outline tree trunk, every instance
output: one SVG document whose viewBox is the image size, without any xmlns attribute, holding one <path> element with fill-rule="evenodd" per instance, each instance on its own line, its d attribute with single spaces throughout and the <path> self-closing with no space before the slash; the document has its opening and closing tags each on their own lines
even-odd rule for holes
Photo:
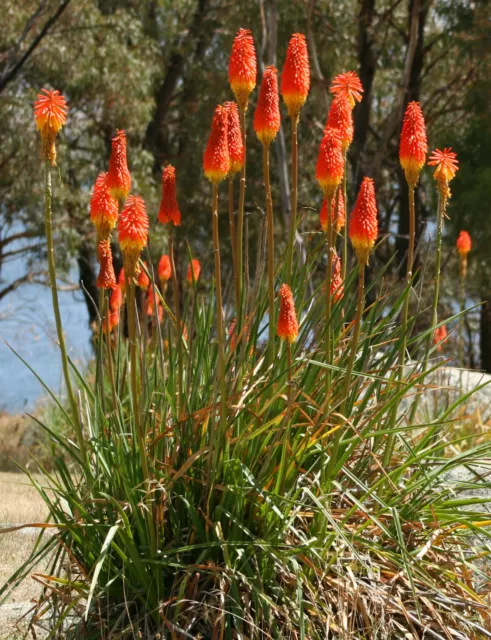
<svg viewBox="0 0 491 640">
<path fill-rule="evenodd" d="M 91 326 L 98 320 L 98 311 L 99 291 L 96 285 L 96 273 L 94 267 L 94 248 L 92 242 L 83 241 L 80 246 L 77 259 L 79 270 L 79 280 L 87 307 L 89 318 L 89 325 Z"/>
</svg>

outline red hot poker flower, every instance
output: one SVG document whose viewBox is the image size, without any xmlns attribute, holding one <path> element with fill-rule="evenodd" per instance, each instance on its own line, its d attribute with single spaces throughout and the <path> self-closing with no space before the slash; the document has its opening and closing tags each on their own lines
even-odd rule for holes
<svg viewBox="0 0 491 640">
<path fill-rule="evenodd" d="M 419 103 L 414 101 L 408 104 L 405 114 L 401 133 L 399 153 L 400 162 L 405 174 L 407 182 L 410 188 L 414 188 L 418 181 L 420 173 L 426 161 L 427 145 L 426 129 L 423 114 Z"/>
<path fill-rule="evenodd" d="M 328 201 L 333 198 L 344 174 L 344 158 L 342 150 L 341 138 L 337 129 L 327 128 L 324 133 L 319 152 L 316 170 L 316 178 L 324 192 L 325 196 Z"/>
<path fill-rule="evenodd" d="M 107 175 L 107 185 L 112 196 L 116 199 L 121 201 L 125 200 L 129 193 L 131 188 L 131 176 L 128 168 L 127 159 L 127 148 L 126 135 L 124 130 L 117 130 L 117 134 L 112 140 L 112 150 L 109 162 L 109 167 Z"/>
<path fill-rule="evenodd" d="M 118 229 L 119 233 L 119 243 L 124 256 L 124 266 L 126 277 L 131 279 L 138 275 L 139 271 L 138 260 L 143 249 L 147 243 L 148 237 L 149 221 L 144 200 L 139 196 L 130 196 L 127 200 L 126 204 L 121 213 L 119 219 Z"/>
<path fill-rule="evenodd" d="M 163 224 L 171 223 L 178 227 L 181 223 L 181 214 L 177 200 L 176 191 L 176 173 L 175 169 L 172 165 L 168 165 L 163 169 L 162 180 L 162 197 L 158 217 L 158 221 Z"/>
<path fill-rule="evenodd" d="M 212 122 L 212 126 L 206 149 L 204 153 L 203 164 L 205 176 L 213 183 L 217 184 L 226 177 L 230 169 L 230 159 L 228 145 L 228 110 L 224 106 L 218 105 L 215 110 Z"/>
<path fill-rule="evenodd" d="M 229 79 L 233 93 L 241 110 L 246 111 L 249 96 L 256 84 L 257 68 L 256 54 L 252 34 L 249 29 L 239 29 L 234 39 L 229 64 Z"/>
<path fill-rule="evenodd" d="M 194 276 L 194 281 L 198 281 L 201 270 L 201 266 L 199 260 L 193 259 L 188 266 L 187 275 L 187 280 L 189 284 L 193 284 L 193 278 Z"/>
<path fill-rule="evenodd" d="M 90 218 L 96 227 L 99 238 L 103 239 L 107 239 L 116 225 L 118 217 L 118 203 L 111 195 L 107 186 L 107 173 L 100 173 L 95 182 L 92 193 L 90 204 Z"/>
<path fill-rule="evenodd" d="M 158 270 L 157 268 L 159 280 L 163 283 L 167 282 L 171 278 L 172 274 L 170 259 L 168 255 L 162 255 L 159 261 Z"/>
<path fill-rule="evenodd" d="M 115 285 L 112 291 L 109 302 L 110 309 L 113 311 L 118 311 L 122 307 L 123 303 L 123 289 L 119 283 Z"/>
<path fill-rule="evenodd" d="M 356 103 L 362 101 L 362 95 L 364 91 L 360 80 L 356 72 L 350 71 L 338 75 L 334 79 L 331 85 L 330 92 L 336 95 L 344 94 L 349 100 L 352 109 Z"/>
<path fill-rule="evenodd" d="M 57 134 L 66 122 L 66 117 L 68 110 L 67 104 L 64 97 L 58 90 L 50 91 L 46 89 L 42 89 L 34 105 L 34 116 L 37 128 L 40 131 L 42 143 L 42 156 L 44 160 L 49 162 L 52 166 L 56 166 L 56 156 L 55 139 Z"/>
<path fill-rule="evenodd" d="M 147 274 L 145 270 L 146 269 L 140 269 L 140 271 L 137 284 L 141 289 L 146 291 L 149 288 L 150 284 L 150 279 Z M 145 267 L 148 271 L 148 266 L 147 262 L 143 261 L 144 268 Z"/>
<path fill-rule="evenodd" d="M 332 223 L 335 231 L 339 233 L 345 225 L 345 215 L 344 196 L 342 190 L 338 189 L 337 193 L 333 196 L 331 205 L 332 219 Z M 327 233 L 327 201 L 324 197 L 323 200 L 320 212 L 319 219 L 322 229 Z M 336 200 L 338 200 L 338 206 L 336 210 Z"/>
<path fill-rule="evenodd" d="M 161 300 L 157 292 L 154 292 L 152 287 L 149 287 L 147 297 L 147 316 L 153 316 L 155 307 L 155 299 L 157 303 L 158 316 L 159 322 L 162 322 L 164 310 L 162 306 Z"/>
<path fill-rule="evenodd" d="M 117 282 L 118 284 L 121 288 L 123 293 L 125 292 L 125 288 L 126 284 L 125 277 L 124 267 L 122 267 L 119 273 Z"/>
<path fill-rule="evenodd" d="M 454 177 L 459 168 L 458 165 L 457 154 L 450 149 L 445 147 L 443 151 L 437 149 L 433 151 L 428 162 L 428 165 L 437 167 L 436 168 L 433 175 L 437 182 L 438 188 L 442 196 L 447 199 L 451 196 L 449 185 L 450 182 Z"/>
<path fill-rule="evenodd" d="M 293 296 L 290 288 L 287 284 L 283 284 L 279 290 L 280 302 L 280 309 L 277 327 L 277 334 L 280 338 L 292 343 L 297 339 L 298 335 L 299 329 Z"/>
<path fill-rule="evenodd" d="M 435 345 L 439 345 L 437 347 L 437 351 L 442 351 L 443 349 L 443 343 L 447 338 L 447 332 L 446 327 L 447 326 L 443 325 L 434 330 L 434 335 L 433 340 Z"/>
<path fill-rule="evenodd" d="M 347 95 L 343 93 L 339 93 L 332 102 L 330 107 L 326 124 L 325 130 L 330 127 L 338 130 L 340 135 L 343 153 L 347 153 L 346 152 L 353 139 L 354 130 L 353 125 L 352 109 Z"/>
<path fill-rule="evenodd" d="M 264 72 L 262 80 L 257 104 L 254 116 L 254 129 L 259 139 L 263 145 L 269 145 L 274 139 L 279 131 L 281 122 L 280 115 L 277 75 L 277 69 L 273 66 L 268 66 Z"/>
<path fill-rule="evenodd" d="M 470 251 L 472 247 L 472 243 L 470 235 L 467 231 L 463 230 L 459 232 L 459 236 L 456 242 L 456 246 L 460 256 L 465 258 Z"/>
<path fill-rule="evenodd" d="M 107 289 L 113 289 L 116 285 L 115 273 L 114 273 L 112 253 L 109 239 L 104 239 L 99 242 L 98 247 L 98 255 L 100 266 L 100 268 L 96 283 L 98 288 Z"/>
<path fill-rule="evenodd" d="M 299 113 L 307 98 L 310 86 L 310 70 L 307 45 L 305 35 L 296 33 L 291 36 L 288 47 L 281 80 L 281 94 L 286 105 L 290 117 L 294 119 L 298 119 Z"/>
<path fill-rule="evenodd" d="M 240 124 L 239 113 L 237 105 L 235 102 L 227 102 L 223 105 L 228 111 L 227 139 L 230 159 L 230 165 L 229 174 L 232 175 L 241 171 L 244 164 L 244 148 Z"/>
<path fill-rule="evenodd" d="M 107 320 L 104 323 L 103 329 L 105 334 L 110 334 L 119 324 L 120 319 L 119 314 L 119 310 L 110 310 Z"/>
<path fill-rule="evenodd" d="M 369 255 L 373 248 L 378 235 L 377 205 L 375 195 L 374 183 L 371 178 L 365 177 L 362 182 L 355 206 L 351 216 L 349 227 L 349 235 L 358 260 L 360 264 L 368 264 Z"/>
</svg>

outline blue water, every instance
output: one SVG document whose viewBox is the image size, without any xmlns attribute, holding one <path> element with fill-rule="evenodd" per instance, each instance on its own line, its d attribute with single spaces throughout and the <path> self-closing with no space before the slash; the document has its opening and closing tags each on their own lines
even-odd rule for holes
<svg viewBox="0 0 491 640">
<path fill-rule="evenodd" d="M 38 284 L 25 284 L 0 300 L 0 410 L 12 412 L 31 411 L 45 392 L 40 384 L 29 370 L 5 344 L 4 340 L 22 356 L 56 394 L 64 394 L 59 348 L 56 342 L 56 330 L 51 301 L 51 292 L 49 288 Z M 59 300 L 66 342 L 70 357 L 82 366 L 91 358 L 90 335 L 87 310 L 81 291 L 59 291 Z M 0 277 L 0 289 L 16 278 L 25 273 L 26 266 L 23 258 L 18 257 L 3 265 Z M 70 281 L 77 282 L 77 270 L 75 264 L 69 276 Z M 8 249 L 17 248 L 11 244 Z"/>
</svg>

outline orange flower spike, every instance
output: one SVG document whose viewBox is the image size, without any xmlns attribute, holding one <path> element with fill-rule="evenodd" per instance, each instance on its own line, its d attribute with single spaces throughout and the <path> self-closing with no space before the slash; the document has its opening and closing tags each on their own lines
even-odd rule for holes
<svg viewBox="0 0 491 640">
<path fill-rule="evenodd" d="M 125 206 L 120 214 L 118 227 L 119 235 L 119 243 L 124 256 L 124 267 L 127 278 L 131 279 L 139 274 L 138 260 L 143 249 L 147 243 L 148 237 L 149 221 L 144 200 L 139 196 L 129 196 Z"/>
<path fill-rule="evenodd" d="M 348 96 L 344 93 L 338 93 L 332 102 L 330 107 L 326 124 L 325 131 L 330 127 L 338 130 L 341 138 L 342 150 L 345 154 L 353 139 L 354 131 L 353 125 L 352 108 Z"/>
<path fill-rule="evenodd" d="M 112 140 L 112 148 L 107 176 L 107 185 L 110 192 L 113 197 L 118 200 L 124 201 L 130 192 L 132 181 L 127 162 L 127 144 L 125 130 L 117 130 L 117 134 Z"/>
<path fill-rule="evenodd" d="M 164 310 L 162 306 L 161 300 L 159 296 L 156 292 L 154 294 L 153 288 L 149 286 L 147 297 L 147 316 L 154 316 L 155 299 L 157 303 L 157 310 L 158 314 L 159 322 L 161 322 L 163 318 L 163 314 Z"/>
<path fill-rule="evenodd" d="M 237 105 L 235 102 L 227 102 L 223 104 L 228 111 L 227 139 L 230 161 L 230 165 L 229 174 L 232 175 L 241 171 L 244 164 L 244 148 L 240 125 L 239 113 Z"/>
<path fill-rule="evenodd" d="M 420 173 L 426 161 L 427 145 L 426 129 L 423 114 L 419 103 L 413 101 L 408 104 L 404 117 L 400 140 L 399 155 L 401 165 L 405 173 L 406 179 L 410 188 L 414 188 L 418 181 Z"/>
<path fill-rule="evenodd" d="M 364 90 L 360 80 L 356 72 L 350 71 L 338 75 L 334 79 L 331 85 L 330 92 L 337 96 L 344 95 L 349 99 L 351 108 L 354 108 L 356 102 L 361 102 Z"/>
<path fill-rule="evenodd" d="M 324 192 L 326 199 L 332 199 L 343 177 L 344 171 L 344 159 L 340 134 L 337 129 L 327 128 L 324 133 L 323 139 L 321 143 L 317 162 L 316 173 L 316 178 Z"/>
<path fill-rule="evenodd" d="M 179 227 L 181 223 L 181 213 L 178 205 L 176 193 L 176 173 L 175 169 L 172 165 L 168 165 L 163 169 L 162 180 L 162 197 L 158 217 L 158 221 L 163 224 L 171 223 Z"/>
<path fill-rule="evenodd" d="M 116 286 L 116 281 L 113 264 L 113 261 L 110 242 L 107 238 L 98 242 L 98 255 L 100 266 L 100 268 L 96 283 L 98 288 L 107 289 L 114 289 Z"/>
<path fill-rule="evenodd" d="M 280 302 L 280 309 L 277 326 L 277 335 L 281 338 L 291 343 L 295 342 L 298 336 L 299 329 L 293 296 L 290 288 L 287 284 L 283 284 L 279 290 Z"/>
<path fill-rule="evenodd" d="M 443 325 L 435 329 L 433 339 L 435 345 L 437 345 L 437 351 L 441 352 L 443 349 L 443 343 L 447 338 L 447 332 L 446 327 L 447 326 Z"/>
<path fill-rule="evenodd" d="M 205 176 L 213 183 L 217 184 L 226 177 L 230 169 L 230 160 L 228 144 L 228 110 L 225 106 L 218 105 L 215 110 L 212 122 L 211 130 L 206 149 L 204 153 L 203 164 Z"/>
<path fill-rule="evenodd" d="M 460 231 L 459 236 L 456 242 L 456 246 L 458 251 L 461 258 L 466 258 L 468 254 L 472 248 L 472 241 L 470 235 L 467 231 L 464 230 Z"/>
<path fill-rule="evenodd" d="M 288 47 L 281 80 L 281 94 L 286 105 L 289 116 L 293 119 L 298 119 L 301 108 L 305 104 L 308 94 L 310 86 L 310 69 L 306 37 L 302 34 L 296 33 L 291 36 Z"/>
<path fill-rule="evenodd" d="M 239 29 L 234 39 L 229 64 L 229 81 L 239 107 L 242 111 L 246 111 L 250 94 L 255 89 L 257 73 L 257 62 L 253 36 L 249 29 Z"/>
<path fill-rule="evenodd" d="M 166 282 L 171 278 L 172 274 L 170 259 L 168 255 L 162 255 L 159 261 L 158 268 L 157 270 L 159 279 L 162 283 Z"/>
<path fill-rule="evenodd" d="M 279 131 L 281 122 L 280 113 L 277 74 L 277 69 L 273 66 L 268 66 L 264 72 L 260 88 L 256 109 L 254 115 L 254 129 L 259 139 L 263 145 L 269 145 L 274 139 Z"/>
<path fill-rule="evenodd" d="M 333 197 L 331 206 L 332 216 L 332 221 L 335 231 L 339 233 L 345 225 L 345 219 L 344 196 L 342 191 L 340 188 L 337 193 Z M 324 197 L 319 215 L 319 219 L 322 229 L 327 233 L 327 201 Z M 336 211 L 336 200 L 338 200 L 338 207 Z"/>
<path fill-rule="evenodd" d="M 90 204 L 90 216 L 91 220 L 96 227 L 98 235 L 101 239 L 107 239 L 116 225 L 118 217 L 118 203 L 111 195 L 107 186 L 107 173 L 100 173 L 97 178 L 93 188 Z"/>
<path fill-rule="evenodd" d="M 433 175 L 437 183 L 439 191 L 444 198 L 449 198 L 451 194 L 450 195 L 449 183 L 454 177 L 459 168 L 458 165 L 457 154 L 450 149 L 445 147 L 443 151 L 437 149 L 433 151 L 428 162 L 428 165 L 437 167 L 436 168 Z"/>
<path fill-rule="evenodd" d="M 344 294 L 344 286 L 342 278 L 341 264 L 341 260 L 337 253 L 334 251 L 333 260 L 332 271 L 331 290 L 331 294 L 333 297 L 335 302 L 343 298 Z"/>
<path fill-rule="evenodd" d="M 113 289 L 110 297 L 109 304 L 111 311 L 118 311 L 122 307 L 123 303 L 123 290 L 119 282 Z"/>
<path fill-rule="evenodd" d="M 194 281 L 198 281 L 201 270 L 201 266 L 199 260 L 193 259 L 190 265 L 188 265 L 187 276 L 187 280 L 189 284 L 193 285 L 193 278 L 194 276 Z"/>
<path fill-rule="evenodd" d="M 57 134 L 65 124 L 68 110 L 66 100 L 58 90 L 52 91 L 46 89 L 42 89 L 34 105 L 34 116 L 37 129 L 40 131 L 42 143 L 42 158 L 53 166 L 56 166 L 56 154 L 55 139 Z"/>
<path fill-rule="evenodd" d="M 354 208 L 351 217 L 349 227 L 349 235 L 358 260 L 360 264 L 368 264 L 368 259 L 376 241 L 378 233 L 377 205 L 375 195 L 374 183 L 371 178 L 365 177 L 362 182 Z"/>
<path fill-rule="evenodd" d="M 150 285 L 150 279 L 145 270 L 141 268 L 140 267 L 140 272 L 138 277 L 138 281 L 137 283 L 140 288 L 145 291 L 149 289 Z M 144 268 L 145 267 L 148 271 L 148 266 L 147 262 L 143 261 Z"/>
</svg>

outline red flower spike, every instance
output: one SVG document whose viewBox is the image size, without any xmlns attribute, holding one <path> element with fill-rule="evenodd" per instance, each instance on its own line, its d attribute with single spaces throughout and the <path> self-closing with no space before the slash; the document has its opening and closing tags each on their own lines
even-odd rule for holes
<svg viewBox="0 0 491 640">
<path fill-rule="evenodd" d="M 120 215 L 118 227 L 120 247 L 124 255 L 124 266 L 127 278 L 133 278 L 139 274 L 138 260 L 143 249 L 146 246 L 148 238 L 149 220 L 147 214 L 144 200 L 139 196 L 130 196 L 127 200 L 126 204 Z"/>
<path fill-rule="evenodd" d="M 331 104 L 324 132 L 330 127 L 338 130 L 340 135 L 343 153 L 345 154 L 353 139 L 354 130 L 353 125 L 352 108 L 348 96 L 344 93 L 338 93 Z"/>
<path fill-rule="evenodd" d="M 259 139 L 263 145 L 269 145 L 274 139 L 279 131 L 281 122 L 280 113 L 277 74 L 277 69 L 273 66 L 268 66 L 265 70 L 263 76 L 256 108 L 254 116 L 254 129 Z"/>
<path fill-rule="evenodd" d="M 121 288 L 123 293 L 125 292 L 125 288 L 126 284 L 125 276 L 124 267 L 122 267 L 119 273 L 117 282 L 118 284 Z"/>
<path fill-rule="evenodd" d="M 280 338 L 292 343 L 297 339 L 299 330 L 294 301 L 292 293 L 290 288 L 287 284 L 283 284 L 279 290 L 280 302 L 280 309 L 277 326 L 277 334 Z"/>
<path fill-rule="evenodd" d="M 330 92 L 337 96 L 344 95 L 349 99 L 351 108 L 355 107 L 356 102 L 360 102 L 362 99 L 362 95 L 364 92 L 363 87 L 357 73 L 353 71 L 349 71 L 338 75 L 334 79 L 331 85 Z"/>
<path fill-rule="evenodd" d="M 131 176 L 128 168 L 127 159 L 127 148 L 126 135 L 124 130 L 117 130 L 117 134 L 112 140 L 112 150 L 109 162 L 109 167 L 107 175 L 107 186 L 112 196 L 116 199 L 121 201 L 125 200 L 129 193 L 131 188 Z"/>
<path fill-rule="evenodd" d="M 351 215 L 349 227 L 349 236 L 360 264 L 368 264 L 369 255 L 373 248 L 378 235 L 377 205 L 375 195 L 374 183 L 371 178 L 365 177 L 360 188 L 355 206 Z"/>
<path fill-rule="evenodd" d="M 113 264 L 113 261 L 110 243 L 111 242 L 107 239 L 99 241 L 98 246 L 98 255 L 100 266 L 100 268 L 96 283 L 98 288 L 107 289 L 114 289 L 116 282 Z"/>
<path fill-rule="evenodd" d="M 123 289 L 119 283 L 113 288 L 110 298 L 109 304 L 111 311 L 118 311 L 122 307 L 123 303 Z M 118 279 L 119 281 L 119 276 Z"/>
<path fill-rule="evenodd" d="M 344 294 L 344 286 L 342 277 L 341 266 L 341 259 L 335 251 L 333 257 L 332 270 L 332 274 L 331 287 L 330 291 L 333 298 L 335 302 L 343 298 Z"/>
<path fill-rule="evenodd" d="M 437 183 L 439 191 L 444 198 L 448 199 L 451 195 L 449 185 L 450 182 L 454 177 L 459 168 L 458 165 L 457 154 L 450 149 L 445 147 L 443 151 L 437 149 L 433 151 L 428 162 L 428 165 L 437 167 L 436 168 L 433 175 Z"/>
<path fill-rule="evenodd" d="M 229 81 L 237 102 L 241 110 L 247 110 L 247 105 L 250 94 L 256 85 L 257 65 L 256 54 L 252 34 L 249 29 L 239 29 L 234 39 L 229 64 Z"/>
<path fill-rule="evenodd" d="M 335 231 L 339 233 L 345 225 L 345 213 L 344 196 L 342 190 L 338 189 L 337 193 L 333 196 L 331 205 L 332 219 L 332 223 Z M 319 218 L 322 229 L 327 233 L 327 201 L 324 197 L 321 208 Z M 338 206 L 336 211 L 336 200 L 338 200 Z"/>
<path fill-rule="evenodd" d="M 111 195 L 107 186 L 107 173 L 100 173 L 97 178 L 93 188 L 90 204 L 90 216 L 91 220 L 96 227 L 98 235 L 101 239 L 107 239 L 111 231 L 115 228 L 118 217 L 118 203 Z"/>
<path fill-rule="evenodd" d="M 399 156 L 401 165 L 405 173 L 406 179 L 410 188 L 414 188 L 418 181 L 420 173 L 426 161 L 427 147 L 427 141 L 425 124 L 423 115 L 419 103 L 413 101 L 408 104 L 404 118 L 400 140 Z"/>
<path fill-rule="evenodd" d="M 139 274 L 137 283 L 138 285 L 141 289 L 147 291 L 150 286 L 150 279 L 147 274 L 145 270 L 146 269 L 140 269 L 140 273 Z M 148 266 L 147 262 L 143 262 L 144 267 L 148 270 Z"/>
<path fill-rule="evenodd" d="M 157 270 L 159 279 L 162 283 L 166 282 L 171 278 L 172 274 L 170 259 L 168 255 L 162 255 L 159 261 L 158 268 Z"/>
<path fill-rule="evenodd" d="M 230 169 L 230 159 L 228 145 L 228 110 L 224 106 L 218 105 L 215 110 L 212 122 L 212 126 L 206 149 L 204 153 L 203 164 L 205 176 L 213 183 L 217 184 L 226 177 Z"/>
<path fill-rule="evenodd" d="M 229 174 L 232 175 L 241 171 L 244 164 L 244 148 L 240 124 L 239 113 L 237 105 L 235 102 L 227 102 L 223 105 L 228 111 L 227 139 L 230 161 L 230 165 Z"/>
<path fill-rule="evenodd" d="M 433 339 L 435 345 L 437 345 L 437 351 L 441 352 L 443 349 L 443 343 L 447 338 L 447 332 L 446 327 L 447 326 L 443 325 L 435 329 Z"/>
<path fill-rule="evenodd" d="M 294 119 L 298 118 L 301 108 L 305 104 L 308 94 L 310 86 L 310 69 L 307 45 L 305 35 L 296 33 L 291 36 L 288 47 L 281 80 L 281 94 L 286 105 L 290 117 Z"/>
<path fill-rule="evenodd" d="M 110 334 L 119 324 L 120 321 L 119 310 L 111 310 L 109 313 L 108 318 L 104 320 L 103 326 L 103 330 L 106 335 Z"/>
<path fill-rule="evenodd" d="M 42 143 L 42 158 L 53 166 L 56 166 L 56 156 L 55 139 L 57 134 L 64 125 L 66 121 L 66 117 L 68 110 L 67 104 L 64 97 L 58 90 L 50 91 L 46 89 L 42 89 L 34 105 L 34 116 L 37 129 L 40 131 Z"/>
<path fill-rule="evenodd" d="M 316 178 L 324 192 L 326 199 L 332 199 L 342 179 L 344 172 L 344 156 L 343 156 L 341 140 L 338 129 L 326 128 L 323 139 L 321 143 L 317 162 L 316 173 Z"/>
<path fill-rule="evenodd" d="M 181 222 L 181 213 L 178 205 L 176 193 L 176 173 L 175 169 L 172 165 L 168 165 L 163 169 L 162 180 L 162 197 L 158 217 L 158 221 L 163 224 L 171 223 L 175 226 L 180 226 Z"/>
<path fill-rule="evenodd" d="M 187 280 L 189 284 L 193 284 L 193 275 L 196 282 L 198 281 L 201 270 L 201 266 L 199 260 L 193 259 L 188 267 L 187 274 Z"/>
<path fill-rule="evenodd" d="M 472 250 L 472 243 L 470 235 L 467 231 L 463 230 L 459 232 L 459 236 L 456 242 L 456 246 L 460 256 L 463 257 L 467 257 L 468 253 Z"/>
</svg>

